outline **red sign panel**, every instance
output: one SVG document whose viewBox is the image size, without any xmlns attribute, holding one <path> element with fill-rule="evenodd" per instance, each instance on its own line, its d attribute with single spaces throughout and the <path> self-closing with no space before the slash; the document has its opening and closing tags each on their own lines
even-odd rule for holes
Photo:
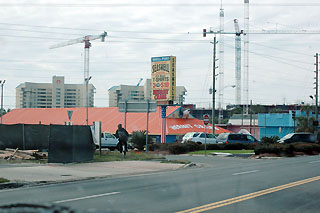
<svg viewBox="0 0 320 213">
<path fill-rule="evenodd" d="M 204 125 L 208 125 L 209 123 L 209 119 L 210 121 L 209 116 L 210 115 L 206 114 L 204 116 L 203 114 L 203 119 Z"/>
</svg>

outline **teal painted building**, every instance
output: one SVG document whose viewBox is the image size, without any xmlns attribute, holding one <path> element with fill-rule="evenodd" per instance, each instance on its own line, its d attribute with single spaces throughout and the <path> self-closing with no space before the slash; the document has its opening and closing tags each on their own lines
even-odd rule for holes
<svg viewBox="0 0 320 213">
<path fill-rule="evenodd" d="M 289 113 L 259 113 L 258 116 L 258 124 L 260 131 L 260 139 L 265 136 L 268 137 L 275 136 L 279 136 L 280 138 L 290 133 L 294 133 L 294 121 L 292 118 L 292 111 L 289 111 Z M 301 111 L 296 110 L 296 117 L 302 116 L 306 116 L 306 113 Z"/>
</svg>

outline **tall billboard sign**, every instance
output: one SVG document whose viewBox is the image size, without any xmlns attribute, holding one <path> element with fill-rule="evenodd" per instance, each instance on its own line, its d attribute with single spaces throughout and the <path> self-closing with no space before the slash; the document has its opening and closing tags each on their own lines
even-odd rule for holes
<svg viewBox="0 0 320 213">
<path fill-rule="evenodd" d="M 176 96 L 176 57 L 174 56 L 164 56 L 162 57 L 152 57 L 151 60 L 152 71 L 151 78 L 152 95 L 152 99 L 158 101 L 156 102 L 174 101 Z"/>
</svg>

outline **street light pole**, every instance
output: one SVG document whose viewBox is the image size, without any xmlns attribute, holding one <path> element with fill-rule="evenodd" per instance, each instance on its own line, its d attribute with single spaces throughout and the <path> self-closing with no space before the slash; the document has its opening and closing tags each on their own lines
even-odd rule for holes
<svg viewBox="0 0 320 213">
<path fill-rule="evenodd" d="M 1 81 L 0 79 L 1 87 L 1 124 L 2 124 L 3 110 L 3 88 L 5 81 L 6 80 Z"/>
<path fill-rule="evenodd" d="M 89 101 L 88 86 L 89 80 L 91 79 L 91 75 L 89 78 L 85 78 L 86 88 L 86 125 L 88 125 L 88 113 Z"/>
</svg>

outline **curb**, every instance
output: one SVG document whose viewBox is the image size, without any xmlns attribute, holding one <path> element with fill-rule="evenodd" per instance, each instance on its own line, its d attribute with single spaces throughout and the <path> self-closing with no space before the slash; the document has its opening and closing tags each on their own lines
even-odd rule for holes
<svg viewBox="0 0 320 213">
<path fill-rule="evenodd" d="M 5 189 L 9 189 L 18 188 L 22 187 L 26 185 L 26 183 L 13 182 L 9 182 L 7 183 L 1 183 L 0 186 L 0 190 Z"/>
</svg>

